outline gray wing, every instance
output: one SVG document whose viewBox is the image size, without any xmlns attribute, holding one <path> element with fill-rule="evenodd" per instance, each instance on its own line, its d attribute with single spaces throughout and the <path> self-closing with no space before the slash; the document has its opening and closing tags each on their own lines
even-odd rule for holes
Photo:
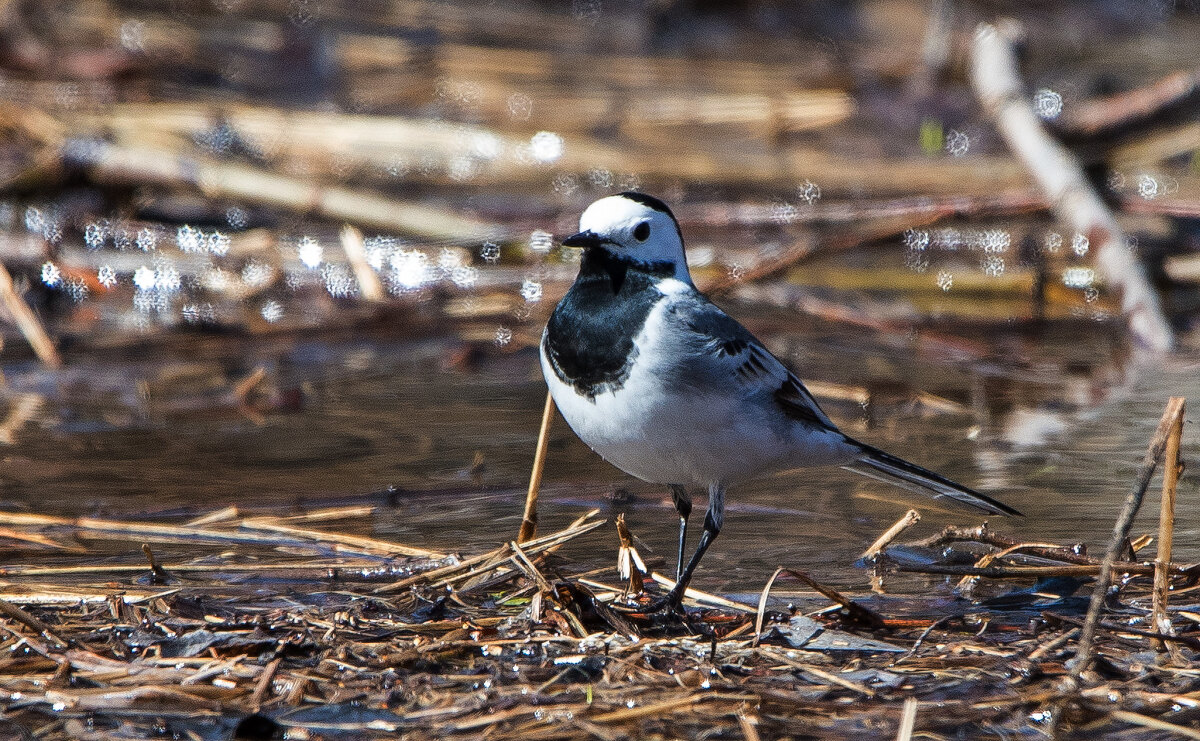
<svg viewBox="0 0 1200 741">
<path fill-rule="evenodd" d="M 762 394 L 772 396 L 782 412 L 789 417 L 820 427 L 837 429 L 798 378 L 742 325 L 701 295 L 679 302 L 672 308 L 674 329 L 678 330 L 687 357 L 692 358 L 685 366 L 683 382 L 693 385 L 719 387 L 723 390 L 739 389 L 747 396 Z"/>
</svg>

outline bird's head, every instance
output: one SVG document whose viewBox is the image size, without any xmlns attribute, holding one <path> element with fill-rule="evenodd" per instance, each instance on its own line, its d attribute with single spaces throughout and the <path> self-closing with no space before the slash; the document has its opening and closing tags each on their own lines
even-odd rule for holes
<svg viewBox="0 0 1200 741">
<path fill-rule="evenodd" d="M 563 240 L 562 245 L 583 248 L 587 250 L 603 250 L 620 261 L 668 269 L 675 277 L 690 283 L 681 231 L 675 218 L 666 204 L 654 197 L 631 191 L 603 198 L 592 203 L 580 216 L 579 232 Z"/>
</svg>

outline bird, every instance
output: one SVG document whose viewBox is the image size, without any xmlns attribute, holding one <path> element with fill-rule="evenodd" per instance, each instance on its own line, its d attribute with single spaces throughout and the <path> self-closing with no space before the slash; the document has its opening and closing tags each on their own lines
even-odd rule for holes
<svg viewBox="0 0 1200 741">
<path fill-rule="evenodd" d="M 666 203 L 641 192 L 628 191 L 598 199 L 581 212 L 578 232 L 561 240 L 565 247 L 582 248 L 577 278 L 550 314 L 540 342 L 540 363 L 555 406 L 576 435 L 607 462 L 643 481 L 668 487 L 679 519 L 676 584 L 649 609 L 681 613 L 683 595 L 697 567 L 723 526 L 726 489 L 758 476 L 805 467 L 834 465 L 926 495 L 954 500 L 991 514 L 1019 515 L 1018 510 L 927 469 L 841 433 L 800 380 L 750 332 L 698 290 L 687 266 L 682 229 Z M 686 565 L 684 559 L 692 491 L 707 489 L 708 503 L 701 536 Z"/>
</svg>

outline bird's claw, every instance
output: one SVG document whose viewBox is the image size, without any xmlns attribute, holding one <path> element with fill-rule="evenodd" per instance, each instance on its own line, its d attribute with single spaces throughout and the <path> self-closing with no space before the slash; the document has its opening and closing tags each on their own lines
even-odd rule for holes
<svg viewBox="0 0 1200 741">
<path fill-rule="evenodd" d="M 613 609 L 626 614 L 633 614 L 649 616 L 654 616 L 658 615 L 667 616 L 686 617 L 686 612 L 682 606 L 682 599 L 672 592 L 662 597 L 652 600 L 647 604 L 612 604 Z"/>
</svg>

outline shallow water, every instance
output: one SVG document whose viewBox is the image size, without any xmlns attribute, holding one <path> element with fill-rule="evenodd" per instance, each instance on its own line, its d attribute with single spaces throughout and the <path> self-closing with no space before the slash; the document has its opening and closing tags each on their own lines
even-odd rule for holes
<svg viewBox="0 0 1200 741">
<path fill-rule="evenodd" d="M 4 509 L 128 517 L 208 511 L 226 505 L 279 513 L 350 503 L 376 504 L 374 516 L 330 526 L 445 550 L 478 552 L 512 537 L 517 529 L 545 391 L 533 349 L 484 352 L 463 365 L 463 343 L 451 336 L 415 340 L 366 331 L 358 335 L 244 340 L 189 338 L 149 361 L 120 352 L 75 359 L 57 376 L 31 366 L 9 367 L 7 393 L 14 410 L 21 399 L 41 399 L 32 420 L 16 430 L 0 464 Z M 1083 542 L 1100 552 L 1168 396 L 1200 397 L 1200 354 L 1188 351 L 1155 360 L 1134 360 L 1110 330 L 1086 325 L 1047 330 L 1041 338 L 1001 335 L 965 356 L 944 347 L 733 305 L 805 379 L 860 387 L 872 393 L 870 404 L 822 398 L 824 407 L 846 432 L 972 485 L 1021 509 L 1027 518 L 993 520 L 994 527 L 1030 541 Z M 824 581 L 850 588 L 865 588 L 869 574 L 852 566 L 859 552 L 911 505 L 925 517 L 909 535 L 922 538 L 949 524 L 977 524 L 982 518 L 973 512 L 948 509 L 839 469 L 817 469 L 768 477 L 731 490 L 725 528 L 697 575 L 697 586 L 736 592 L 756 591 L 777 564 L 807 569 Z M 676 520 L 665 490 L 633 480 L 590 453 L 559 419 L 552 430 L 540 515 L 543 530 L 556 529 L 590 508 L 625 513 L 644 555 L 672 569 Z M 1178 560 L 1200 560 L 1200 525 L 1192 515 L 1197 483 L 1185 476 L 1180 491 L 1176 553 Z M 589 569 L 615 563 L 616 531 L 606 526 L 565 552 Z M 258 365 L 267 370 L 264 381 L 241 408 L 229 388 Z M 1152 532 L 1157 524 L 1157 496 L 1152 493 L 1133 532 Z M 159 561 L 185 557 L 188 549 L 163 546 Z M 1185 451 L 1197 441 L 1194 425 L 1185 429 Z M 920 392 L 937 395 L 936 404 L 913 402 Z"/>
</svg>

